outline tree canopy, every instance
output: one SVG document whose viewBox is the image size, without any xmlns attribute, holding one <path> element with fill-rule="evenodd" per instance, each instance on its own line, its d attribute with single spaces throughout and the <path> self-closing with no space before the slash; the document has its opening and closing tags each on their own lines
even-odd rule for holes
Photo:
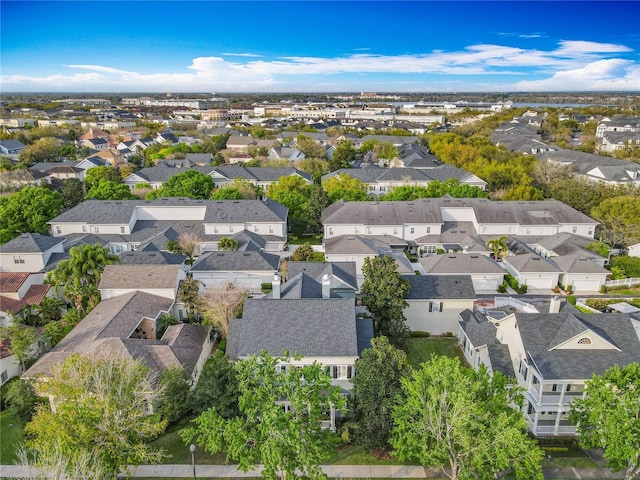
<svg viewBox="0 0 640 480">
<path fill-rule="evenodd" d="M 640 472 L 640 366 L 637 362 L 623 366 L 616 365 L 601 375 L 594 374 L 586 383 L 587 397 L 574 400 L 571 405 L 570 420 L 576 424 L 581 443 L 589 448 L 603 448 L 605 457 L 614 471 L 625 470 L 625 479 L 630 480 L 638 477 Z"/>
<path fill-rule="evenodd" d="M 262 477 L 268 479 L 296 477 L 299 473 L 310 478 L 327 478 L 319 466 L 333 451 L 332 432 L 322 428 L 321 421 L 326 419 L 332 406 L 340 409 L 344 403 L 337 387 L 331 385 L 331 380 L 325 368 L 316 363 L 278 372 L 277 365 L 291 362 L 286 351 L 283 358 L 273 357 L 264 351 L 259 357 L 251 356 L 246 360 L 237 363 L 240 394 L 239 402 L 240 416 L 224 419 L 213 406 L 194 420 L 196 426 L 181 433 L 182 438 L 187 444 L 194 441 L 211 453 L 226 452 L 228 457 L 238 462 L 238 468 L 242 471 L 248 471 L 263 463 Z"/>
<path fill-rule="evenodd" d="M 302 233 L 306 228 L 306 212 L 311 191 L 311 185 L 301 177 L 297 175 L 282 176 L 278 181 L 268 186 L 266 192 L 267 196 L 288 208 L 289 222 L 292 230 L 296 233 Z"/>
<path fill-rule="evenodd" d="M 157 463 L 163 456 L 162 452 L 149 446 L 148 441 L 164 431 L 166 423 L 148 412 L 150 404 L 159 393 L 150 378 L 148 369 L 139 362 L 126 358 L 112 356 L 104 357 L 73 354 L 63 364 L 54 368 L 52 377 L 39 385 L 43 393 L 52 397 L 55 404 L 55 411 L 48 405 L 40 406 L 25 430 L 30 437 L 26 445 L 39 454 L 46 454 L 59 449 L 71 463 L 65 472 L 68 476 L 74 472 L 73 461 L 83 454 L 89 454 L 97 467 L 113 478 L 127 465 Z"/>
<path fill-rule="evenodd" d="M 456 179 L 450 179 L 443 182 L 436 180 L 429 183 L 426 187 L 406 185 L 396 187 L 389 193 L 380 198 L 384 201 L 408 201 L 423 198 L 438 198 L 445 195 L 449 195 L 455 198 L 489 198 L 489 194 L 477 186 L 463 185 Z"/>
<path fill-rule="evenodd" d="M 623 245 L 627 246 L 632 245 L 640 241 L 640 197 L 623 196 L 606 199 L 592 209 L 591 214 L 593 217 L 601 222 L 602 233 L 612 246 Z"/>
<path fill-rule="evenodd" d="M 184 197 L 198 199 L 208 199 L 215 187 L 215 183 L 211 177 L 196 170 L 187 170 L 171 177 L 162 187 L 149 193 L 146 198 L 151 200 L 162 197 Z"/>
<path fill-rule="evenodd" d="M 112 200 L 133 200 L 139 198 L 132 194 L 129 186 L 122 183 L 117 183 L 110 181 L 100 182 L 97 186 L 92 187 L 89 191 L 86 198 L 89 199 Z"/>
<path fill-rule="evenodd" d="M 401 276 L 397 270 L 397 264 L 394 258 L 390 256 L 365 258 L 362 270 L 364 277 L 364 281 L 361 288 L 361 292 L 363 296 L 362 303 L 366 306 L 373 316 L 375 336 L 387 336 L 391 344 L 402 349 L 407 349 L 408 343 L 409 331 L 403 311 L 408 305 L 404 298 L 409 293 L 409 282 Z"/>
<path fill-rule="evenodd" d="M 356 151 L 348 140 L 342 140 L 337 145 L 334 151 L 331 159 L 329 159 L 329 165 L 330 171 L 333 171 L 345 168 L 349 168 L 351 164 L 356 158 Z"/>
<path fill-rule="evenodd" d="M 523 397 L 520 391 L 509 386 L 506 378 L 497 371 L 491 376 L 483 366 L 478 372 L 471 368 L 462 366 L 459 359 L 435 355 L 409 376 L 401 380 L 404 400 L 395 407 L 393 416 L 396 423 L 391 440 L 395 455 L 402 460 L 416 459 L 421 465 L 441 466 L 445 475 L 452 480 L 474 478 L 485 480 L 493 480 L 495 474 L 510 469 L 518 480 L 543 479 L 541 467 L 542 453 L 536 442 L 526 434 L 527 425 L 524 414 L 512 404 L 522 405 Z"/>
<path fill-rule="evenodd" d="M 43 187 L 26 187 L 17 192 L 5 197 L 0 197 L 0 243 L 5 243 L 23 233 L 30 233 L 49 234 L 49 229 L 48 221 L 60 214 L 63 203 L 63 198 L 61 194 Z"/>
<path fill-rule="evenodd" d="M 409 373 L 410 369 L 405 352 L 395 348 L 386 337 L 382 336 L 371 339 L 371 348 L 365 349 L 355 364 L 355 368 L 358 373 L 353 379 L 353 410 L 356 423 L 355 438 L 357 443 L 370 450 L 375 449 L 389 449 L 389 440 L 394 422 L 392 416 L 393 407 L 399 402 L 401 395 L 401 379 Z"/>
<path fill-rule="evenodd" d="M 105 182 L 122 183 L 122 177 L 118 168 L 109 166 L 101 166 L 88 169 L 85 175 L 85 184 L 88 190 L 90 190 Z"/>
<path fill-rule="evenodd" d="M 346 201 L 360 201 L 365 200 L 368 198 L 365 185 L 358 178 L 353 178 L 347 174 L 339 174 L 339 175 L 328 178 L 323 181 L 322 185 L 332 203 L 342 199 Z"/>
<path fill-rule="evenodd" d="M 216 412 L 224 419 L 229 419 L 239 415 L 238 400 L 240 393 L 238 383 L 237 373 L 233 363 L 220 349 L 206 361 L 195 388 L 189 393 L 189 407 L 193 414 L 198 415 L 210 408 L 215 408 Z"/>
</svg>

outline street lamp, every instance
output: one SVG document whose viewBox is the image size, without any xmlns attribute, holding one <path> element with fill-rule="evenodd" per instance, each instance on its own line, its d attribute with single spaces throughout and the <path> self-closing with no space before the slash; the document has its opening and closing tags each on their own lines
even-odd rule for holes
<svg viewBox="0 0 640 480">
<path fill-rule="evenodd" d="M 193 443 L 189 447 L 189 449 L 191 453 L 192 460 L 193 474 L 193 479 L 195 480 L 196 478 L 196 474 L 195 461 L 194 454 L 196 447 Z"/>
</svg>

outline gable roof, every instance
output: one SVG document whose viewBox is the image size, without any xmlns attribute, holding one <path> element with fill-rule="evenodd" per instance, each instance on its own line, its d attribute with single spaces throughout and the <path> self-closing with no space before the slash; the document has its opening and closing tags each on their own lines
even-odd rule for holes
<svg viewBox="0 0 640 480">
<path fill-rule="evenodd" d="M 180 265 L 128 264 L 123 265 L 119 264 L 105 266 L 98 288 L 101 290 L 106 289 L 171 289 L 177 287 L 178 277 L 181 267 Z"/>
<path fill-rule="evenodd" d="M 495 261 L 484 255 L 478 255 L 466 254 L 454 255 L 444 254 L 442 255 L 433 255 L 419 258 L 419 262 L 423 267 L 428 275 L 437 274 L 497 274 L 504 275 L 505 272 Z"/>
<path fill-rule="evenodd" d="M 200 256 L 192 266 L 190 270 L 195 272 L 212 271 L 253 271 L 257 270 L 270 271 L 277 270 L 280 260 L 278 255 L 257 251 L 235 251 L 231 252 L 225 251 L 218 251 L 216 252 L 209 252 Z"/>
<path fill-rule="evenodd" d="M 286 349 L 292 354 L 297 352 L 305 356 L 341 356 L 354 357 L 358 355 L 358 345 L 354 299 L 261 299 L 249 298 L 245 300 L 242 319 L 231 320 L 229 327 L 227 353 L 232 359 L 259 353 L 264 350 L 273 355 L 280 356 Z"/>
<path fill-rule="evenodd" d="M 188 256 L 184 255 L 176 254 L 162 251 L 124 251 L 120 256 L 120 265 L 143 265 L 147 264 L 170 265 L 182 265 Z"/>
<path fill-rule="evenodd" d="M 24 233 L 6 243 L 2 247 L 2 253 L 42 253 L 63 242 L 65 239 L 43 235 L 36 233 Z"/>
<path fill-rule="evenodd" d="M 519 330 L 525 350 L 537 368 L 545 379 L 588 379 L 594 374 L 601 374 L 615 364 L 622 365 L 634 362 L 640 362 L 640 341 L 628 315 L 619 313 L 607 314 L 602 313 L 582 314 L 573 306 L 567 305 L 557 314 L 516 314 Z M 573 337 L 588 329 L 613 345 L 616 349 L 549 349 L 562 341 Z"/>
<path fill-rule="evenodd" d="M 355 262 L 316 262 L 288 261 L 288 277 L 294 277 L 301 273 L 305 273 L 317 281 L 321 281 L 324 275 L 334 276 L 345 284 L 357 290 L 357 275 Z"/>
<path fill-rule="evenodd" d="M 0 292 L 5 293 L 16 293 L 28 278 L 30 274 L 29 273 L 13 272 L 8 272 L 0 271 Z"/>
<path fill-rule="evenodd" d="M 402 275 L 402 278 L 408 281 L 410 285 L 409 293 L 404 298 L 408 300 L 437 299 L 476 299 L 476 294 L 471 277 L 468 275 Z"/>
</svg>

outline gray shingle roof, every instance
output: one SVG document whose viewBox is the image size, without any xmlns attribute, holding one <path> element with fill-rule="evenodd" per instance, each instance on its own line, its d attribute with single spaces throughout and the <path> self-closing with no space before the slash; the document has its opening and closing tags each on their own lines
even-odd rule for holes
<svg viewBox="0 0 640 480">
<path fill-rule="evenodd" d="M 260 353 L 263 349 L 273 355 L 282 355 L 283 350 L 288 350 L 291 354 L 297 352 L 305 356 L 358 356 L 358 345 L 354 299 L 305 299 L 301 300 L 281 299 L 250 299 L 245 300 L 242 319 L 231 320 L 229 330 L 227 352 L 231 359 Z"/>
<path fill-rule="evenodd" d="M 407 280 L 410 284 L 410 289 L 405 299 L 409 300 L 414 299 L 476 299 L 476 294 L 470 275 L 402 275 L 402 278 Z"/>
<path fill-rule="evenodd" d="M 128 289 L 132 288 L 143 289 L 168 289 L 177 287 L 179 273 L 182 267 L 180 265 L 150 264 L 117 264 L 113 265 L 107 265 L 104 269 L 98 288 L 101 289 Z"/>
<path fill-rule="evenodd" d="M 333 275 L 342 281 L 347 285 L 357 289 L 357 275 L 355 262 L 303 262 L 289 261 L 288 268 L 288 276 L 293 277 L 303 272 L 320 282 L 324 274 Z"/>
<path fill-rule="evenodd" d="M 175 254 L 167 252 L 157 251 L 124 251 L 120 256 L 120 265 L 143 265 L 147 264 L 168 265 L 182 265 L 187 257 L 185 255 Z"/>
<path fill-rule="evenodd" d="M 200 256 L 192 266 L 191 271 L 201 272 L 206 271 L 240 271 L 254 270 L 272 271 L 277 270 L 280 260 L 280 256 L 258 251 L 238 251 L 228 252 L 220 251 L 218 252 L 210 252 Z"/>
<path fill-rule="evenodd" d="M 571 306 L 565 306 L 559 314 L 515 314 L 525 350 L 545 379 L 588 379 L 594 374 L 601 374 L 614 365 L 624 365 L 634 362 L 640 362 L 640 341 L 631 321 L 630 316 L 626 314 L 584 314 Z M 580 333 L 581 324 L 601 336 L 619 349 L 561 349 L 549 350 L 553 343 Z"/>
<path fill-rule="evenodd" d="M 547 259 L 536 254 L 528 254 L 524 254 L 504 257 L 503 261 L 513 267 L 517 271 L 523 273 L 527 272 L 530 273 L 538 273 L 561 272 L 560 268 L 559 268 Z"/>
<path fill-rule="evenodd" d="M 522 225 L 591 224 L 598 224 L 595 220 L 556 200 L 536 201 L 491 201 L 487 199 L 455 199 L 448 197 L 422 199 L 406 202 L 373 202 L 369 201 L 353 202 L 338 201 L 322 212 L 323 223 L 330 224 L 400 225 L 414 223 L 418 224 L 443 223 L 441 208 L 473 208 L 478 223 L 516 223 Z"/>
<path fill-rule="evenodd" d="M 64 241 L 65 239 L 43 235 L 36 233 L 24 233 L 1 246 L 3 253 L 41 253 L 48 250 Z"/>
<path fill-rule="evenodd" d="M 436 255 L 419 258 L 419 262 L 429 275 L 436 274 L 474 274 L 478 273 L 495 274 L 504 274 L 505 272 L 495 261 L 484 255 L 476 255 L 466 254 L 453 255 L 446 254 L 442 255 Z"/>
</svg>

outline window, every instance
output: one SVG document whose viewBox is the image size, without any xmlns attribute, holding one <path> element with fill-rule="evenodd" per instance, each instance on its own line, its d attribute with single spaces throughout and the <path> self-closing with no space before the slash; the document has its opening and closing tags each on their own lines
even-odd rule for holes
<svg viewBox="0 0 640 480">
<path fill-rule="evenodd" d="M 7 370 L 3 370 L 0 376 L 0 383 L 4 384 L 8 379 L 8 374 Z"/>
<path fill-rule="evenodd" d="M 527 372 L 528 368 L 526 362 L 525 364 L 524 360 L 520 362 L 519 373 L 520 373 L 522 377 L 526 379 Z"/>
<path fill-rule="evenodd" d="M 360 229 L 359 227 L 355 227 L 355 234 L 359 234 L 360 233 Z"/>
<path fill-rule="evenodd" d="M 269 233 L 272 234 L 274 233 L 274 227 L 271 225 L 269 225 L 268 230 Z"/>
<path fill-rule="evenodd" d="M 282 365 L 276 365 L 276 373 L 282 373 L 282 374 L 286 373 L 289 367 L 289 365 L 284 364 Z"/>
<path fill-rule="evenodd" d="M 429 312 L 441 312 L 443 308 L 443 302 L 430 302 L 429 305 Z"/>
<path fill-rule="evenodd" d="M 431 233 L 431 226 L 427 226 L 426 229 L 426 233 L 429 234 Z"/>
<path fill-rule="evenodd" d="M 533 381 L 531 382 L 535 385 L 540 383 L 539 382 L 538 378 L 534 375 L 533 377 Z"/>
<path fill-rule="evenodd" d="M 83 233 L 87 233 L 88 231 L 88 229 L 86 225 L 82 225 L 82 231 Z"/>
<path fill-rule="evenodd" d="M 232 226 L 227 227 L 229 228 L 229 233 L 233 233 L 234 231 L 234 227 Z"/>
<path fill-rule="evenodd" d="M 352 378 L 353 372 L 353 367 L 344 365 L 335 365 L 330 367 L 331 378 L 336 379 L 343 378 L 341 379 L 348 378 L 346 379 Z"/>
<path fill-rule="evenodd" d="M 529 235 L 531 234 L 531 229 L 532 228 L 528 227 L 526 229 L 526 234 Z"/>
<path fill-rule="evenodd" d="M 260 231 L 259 230 L 258 225 L 254 225 L 253 227 L 253 231 L 256 232 Z"/>
<path fill-rule="evenodd" d="M 592 342 L 589 338 L 585 337 L 584 337 L 580 339 L 579 339 L 577 343 L 580 344 L 588 345 L 592 344 Z"/>
<path fill-rule="evenodd" d="M 570 392 L 571 390 L 571 385 L 569 384 L 567 385 L 566 386 L 566 392 Z"/>
<path fill-rule="evenodd" d="M 533 405 L 530 403 L 528 403 L 528 407 L 527 412 L 529 415 L 533 414 Z"/>
<path fill-rule="evenodd" d="M 23 258 L 20 256 L 14 256 L 13 259 L 14 263 L 17 264 L 24 264 L 25 262 L 24 258 Z"/>
<path fill-rule="evenodd" d="M 94 233 L 99 233 L 99 231 L 100 231 L 98 226 L 94 226 L 93 229 L 94 229 Z"/>
<path fill-rule="evenodd" d="M 329 231 L 329 236 L 333 236 L 334 233 L 332 228 L 330 226 Z"/>
<path fill-rule="evenodd" d="M 219 233 L 219 229 L 218 226 L 214 226 L 214 233 Z"/>
<path fill-rule="evenodd" d="M 575 233 L 573 234 L 577 233 L 578 229 L 578 227 L 577 226 L 573 226 L 572 231 L 572 233 Z"/>
<path fill-rule="evenodd" d="M 415 227 L 411 227 L 410 230 L 410 234 L 415 234 Z"/>
<path fill-rule="evenodd" d="M 122 226 L 120 228 L 120 233 L 124 234 L 125 232 L 125 228 L 126 227 Z"/>
<path fill-rule="evenodd" d="M 437 253 L 437 246 L 435 245 L 427 245 L 423 246 L 423 252 L 429 254 L 433 254 Z"/>
<path fill-rule="evenodd" d="M 553 392 L 557 392 L 558 390 L 558 386 L 557 384 L 553 384 L 552 386 L 552 390 Z"/>
<path fill-rule="evenodd" d="M 62 230 L 60 226 L 56 226 L 56 230 L 57 234 L 61 234 L 62 232 Z"/>
<path fill-rule="evenodd" d="M 395 228 L 394 226 L 393 233 L 394 235 L 398 235 L 398 228 Z"/>
<path fill-rule="evenodd" d="M 487 226 L 482 226 L 482 233 L 486 233 L 487 231 Z"/>
<path fill-rule="evenodd" d="M 182 322 L 183 322 L 184 318 L 184 313 L 182 309 L 179 309 L 178 311 L 179 321 Z"/>
<path fill-rule="evenodd" d="M 375 187 L 374 185 L 370 185 L 369 187 L 369 191 L 375 191 Z"/>
<path fill-rule="evenodd" d="M 366 233 L 367 235 L 371 235 L 372 233 L 372 229 L 368 227 L 366 229 Z"/>
<path fill-rule="evenodd" d="M 384 186 L 380 186 L 380 191 L 382 192 L 386 191 L 386 187 Z"/>
</svg>

